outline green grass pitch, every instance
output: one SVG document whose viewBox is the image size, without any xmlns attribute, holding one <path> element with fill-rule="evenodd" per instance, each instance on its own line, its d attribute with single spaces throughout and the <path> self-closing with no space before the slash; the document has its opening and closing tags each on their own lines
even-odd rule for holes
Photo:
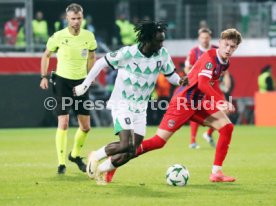
<svg viewBox="0 0 276 206">
<path fill-rule="evenodd" d="M 184 127 L 174 135 L 165 147 L 161 150 L 151 152 L 131 161 L 119 169 L 114 178 L 114 182 L 106 186 L 97 186 L 94 181 L 89 180 L 87 176 L 79 171 L 75 165 L 67 161 L 67 173 L 63 176 L 56 175 L 57 164 L 54 138 L 55 134 L 55 128 L 47 129 L 0 129 L 0 205 L 14 206 L 29 206 L 33 205 L 42 206 L 64 205 L 82 206 L 91 205 L 95 206 L 112 205 L 142 206 L 147 205 L 193 205 L 197 206 L 208 205 L 221 205 L 225 206 L 242 205 L 247 206 L 257 205 L 264 206 L 276 204 L 276 128 L 270 128 L 247 126 L 236 126 L 234 132 L 231 147 L 224 165 L 224 172 L 237 178 L 237 183 L 210 183 L 208 179 L 215 151 L 200 137 L 205 128 L 201 127 L 198 134 L 198 142 L 202 148 L 195 150 L 188 149 L 190 131 L 188 127 Z M 117 140 L 112 128 L 93 128 L 81 154 L 86 157 L 90 150 L 94 150 L 107 143 Z M 188 168 L 191 175 L 187 187 L 176 187 L 165 185 L 165 174 L 168 167 L 176 163 L 181 163 Z M 73 128 L 69 129 L 67 155 L 72 147 L 74 133 L 77 129 Z M 147 130 L 147 137 L 152 136 L 157 129 L 150 126 Z"/>
</svg>

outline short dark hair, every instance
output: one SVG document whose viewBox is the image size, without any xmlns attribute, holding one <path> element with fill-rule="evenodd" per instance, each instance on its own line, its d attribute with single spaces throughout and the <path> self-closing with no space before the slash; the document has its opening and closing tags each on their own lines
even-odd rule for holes
<svg viewBox="0 0 276 206">
<path fill-rule="evenodd" d="M 168 26 L 165 22 L 161 21 L 157 22 L 151 21 L 142 21 L 135 25 L 135 29 L 134 27 L 135 32 L 137 32 L 137 41 L 141 43 L 144 43 L 152 41 L 155 36 L 157 32 L 166 32 L 167 26 Z"/>
<path fill-rule="evenodd" d="M 65 11 L 67 12 L 65 13 L 72 11 L 75 13 L 82 12 L 83 12 L 83 9 L 81 5 L 75 3 L 71 3 L 73 4 L 68 5 Z"/>
<path fill-rule="evenodd" d="M 212 35 L 212 31 L 208 28 L 200 28 L 198 31 L 198 35 L 200 35 L 202 33 L 207 33 L 211 36 Z"/>
</svg>

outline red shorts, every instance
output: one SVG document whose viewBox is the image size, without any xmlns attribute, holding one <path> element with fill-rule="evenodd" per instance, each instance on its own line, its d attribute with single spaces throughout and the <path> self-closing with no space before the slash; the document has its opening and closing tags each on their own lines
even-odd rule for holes
<svg viewBox="0 0 276 206">
<path fill-rule="evenodd" d="M 189 120 L 196 122 L 202 125 L 203 125 L 204 120 L 209 116 L 219 111 L 217 108 L 211 105 L 210 101 L 206 100 L 203 100 L 201 104 L 197 107 L 198 109 L 191 108 L 190 106 L 185 107 L 183 106 L 179 106 L 176 101 L 171 101 L 167 110 L 159 126 L 159 128 L 167 131 L 174 132 L 176 131 Z"/>
</svg>

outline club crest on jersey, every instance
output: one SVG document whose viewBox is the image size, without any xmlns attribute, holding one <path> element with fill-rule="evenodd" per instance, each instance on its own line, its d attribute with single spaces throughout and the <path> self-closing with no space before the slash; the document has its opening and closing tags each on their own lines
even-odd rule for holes
<svg viewBox="0 0 276 206">
<path fill-rule="evenodd" d="M 83 49 L 81 53 L 81 56 L 84 58 L 86 58 L 88 54 L 88 49 Z"/>
<path fill-rule="evenodd" d="M 175 124 L 175 121 L 173 120 L 169 120 L 168 122 L 168 126 L 169 128 L 173 128 Z"/>
<path fill-rule="evenodd" d="M 161 63 L 163 63 L 161 61 L 157 61 L 156 67 L 159 68 L 161 67 Z"/>
<path fill-rule="evenodd" d="M 213 66 L 211 62 L 209 62 L 205 65 L 206 69 L 210 70 Z"/>
</svg>

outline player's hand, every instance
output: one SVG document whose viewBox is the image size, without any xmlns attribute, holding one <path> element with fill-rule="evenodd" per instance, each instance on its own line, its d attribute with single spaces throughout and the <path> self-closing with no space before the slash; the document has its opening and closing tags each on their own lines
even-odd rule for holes
<svg viewBox="0 0 276 206">
<path fill-rule="evenodd" d="M 227 101 L 223 101 L 221 102 L 217 102 L 217 105 L 216 105 L 219 110 L 222 111 L 227 114 L 233 113 L 235 112 L 235 108 L 233 104 Z"/>
<path fill-rule="evenodd" d="M 89 87 L 85 85 L 81 84 L 73 88 L 73 96 L 80 96 L 84 94 L 85 94 Z"/>
<path fill-rule="evenodd" d="M 187 76 L 183 76 L 183 78 L 182 76 L 179 82 L 179 85 L 182 86 L 188 86 L 189 84 L 189 80 Z"/>
<path fill-rule="evenodd" d="M 42 78 L 40 84 L 40 88 L 44 90 L 48 89 L 48 79 L 46 78 Z"/>
</svg>

